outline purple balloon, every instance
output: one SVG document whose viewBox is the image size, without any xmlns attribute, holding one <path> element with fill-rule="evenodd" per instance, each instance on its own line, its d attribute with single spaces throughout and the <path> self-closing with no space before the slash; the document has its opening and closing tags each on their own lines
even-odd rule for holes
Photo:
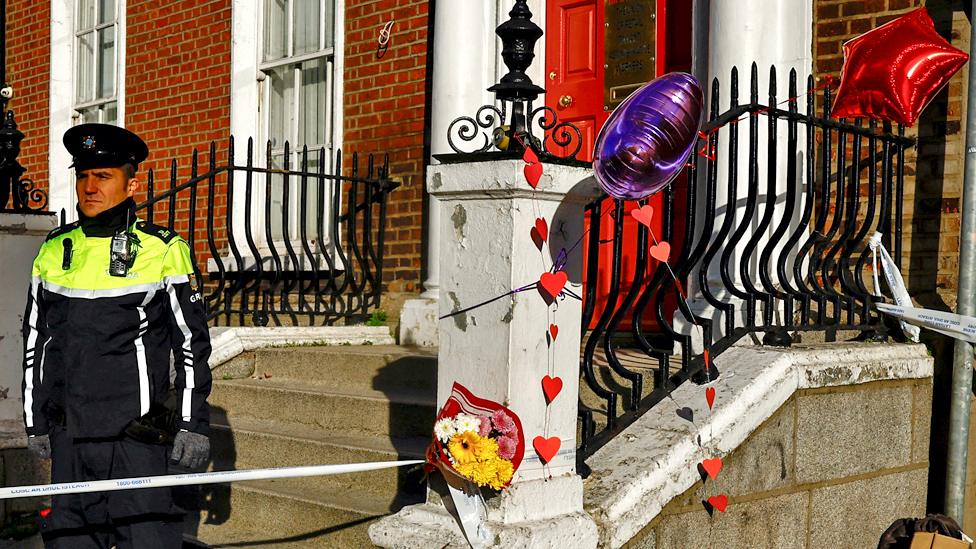
<svg viewBox="0 0 976 549">
<path fill-rule="evenodd" d="M 648 197 L 660 191 L 673 181 L 685 166 L 696 145 L 702 118 L 704 96 L 698 81 L 691 74 L 677 72 L 664 75 L 651 81 L 633 93 L 618 106 L 602 128 L 595 145 L 593 168 L 600 187 L 610 196 L 623 200 L 636 200 Z"/>
</svg>

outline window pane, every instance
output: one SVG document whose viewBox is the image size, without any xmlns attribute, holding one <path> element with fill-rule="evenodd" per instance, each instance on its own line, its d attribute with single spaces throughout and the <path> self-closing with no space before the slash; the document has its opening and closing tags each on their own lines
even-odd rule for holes
<svg viewBox="0 0 976 549">
<path fill-rule="evenodd" d="M 320 8 L 320 0 L 292 0 L 294 4 L 293 10 L 294 56 L 319 50 Z"/>
<path fill-rule="evenodd" d="M 103 112 L 102 115 L 102 122 L 108 124 L 118 125 L 118 116 L 117 103 L 113 101 L 105 104 L 102 107 Z"/>
<path fill-rule="evenodd" d="M 270 61 L 282 58 L 287 55 L 286 19 L 287 9 L 286 0 L 265 0 L 264 27 L 264 61 Z"/>
<path fill-rule="evenodd" d="M 76 30 L 80 31 L 86 29 L 93 27 L 95 23 L 95 0 L 77 0 L 77 5 L 78 9 Z"/>
<path fill-rule="evenodd" d="M 79 124 L 85 123 L 98 122 L 99 120 L 99 106 L 95 106 L 82 109 L 78 109 L 80 116 L 78 120 Z"/>
<path fill-rule="evenodd" d="M 115 71 L 116 67 L 115 52 L 115 26 L 99 30 L 99 71 L 98 94 L 99 98 L 107 98 L 114 96 L 115 84 Z"/>
<path fill-rule="evenodd" d="M 324 38 L 323 49 L 333 47 L 334 35 L 334 21 L 335 17 L 334 13 L 334 0 L 320 0 L 323 2 L 325 11 L 324 18 L 324 25 L 325 29 Z"/>
<path fill-rule="evenodd" d="M 290 141 L 295 126 L 294 121 L 294 70 L 289 65 L 268 71 L 268 77 L 270 81 L 269 114 L 269 125 L 267 138 L 272 141 L 272 147 L 276 149 L 283 148 L 285 141 Z"/>
<path fill-rule="evenodd" d="M 284 189 L 284 178 L 280 176 L 272 176 L 271 185 L 270 208 L 271 236 L 272 240 L 281 240 L 284 235 L 283 225 L 284 217 L 283 213 L 285 209 L 283 187 Z M 277 153 L 272 155 L 272 167 L 275 169 L 283 169 L 284 163 L 283 159 L 284 157 L 283 153 Z"/>
<path fill-rule="evenodd" d="M 317 217 L 321 209 L 324 219 L 327 219 L 330 211 L 320 197 L 319 188 L 320 179 L 311 177 L 306 179 L 306 200 L 305 205 L 306 217 L 306 221 L 305 225 L 308 239 L 317 241 L 319 238 Z M 310 148 L 308 152 L 307 165 L 307 171 L 313 173 L 318 173 L 319 167 L 319 149 L 312 149 Z M 322 238 L 326 237 L 325 227 L 322 230 Z M 325 189 L 329 189 L 328 183 L 325 183 Z"/>
<path fill-rule="evenodd" d="M 327 74 L 330 64 L 325 57 L 301 63 L 301 81 L 299 119 L 299 131 L 298 136 L 300 144 L 314 145 L 319 144 L 327 144 L 330 140 L 330 136 L 326 135 L 330 113 L 326 100 L 326 90 L 328 83 Z"/>
<path fill-rule="evenodd" d="M 77 61 L 78 65 L 76 85 L 77 85 L 76 94 L 78 102 L 92 101 L 93 97 L 94 61 L 94 33 L 89 33 L 80 36 L 76 42 L 77 46 Z"/>
<path fill-rule="evenodd" d="M 115 20 L 115 14 L 116 0 L 98 0 L 99 4 L 99 23 L 106 23 Z"/>
</svg>

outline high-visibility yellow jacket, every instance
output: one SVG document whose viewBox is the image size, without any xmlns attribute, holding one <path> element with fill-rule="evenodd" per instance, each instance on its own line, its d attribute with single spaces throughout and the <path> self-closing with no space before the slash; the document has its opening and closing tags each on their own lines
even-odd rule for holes
<svg viewBox="0 0 976 549">
<path fill-rule="evenodd" d="M 179 392 L 178 428 L 205 433 L 209 426 L 207 398 L 212 384 L 208 361 L 211 349 L 205 309 L 187 243 L 174 232 L 136 219 L 131 198 L 119 205 L 97 216 L 51 231 L 33 263 L 31 286 L 23 324 L 24 346 L 24 421 L 28 435 L 46 434 L 54 415 L 50 410 L 62 410 L 68 434 L 76 438 L 117 436 L 133 420 L 146 415 L 153 404 L 162 404 L 172 386 Z M 130 219 L 130 231 L 139 240 L 138 252 L 125 278 L 109 275 L 110 241 Z M 175 376 L 171 379 L 170 352 L 173 351 Z"/>
</svg>

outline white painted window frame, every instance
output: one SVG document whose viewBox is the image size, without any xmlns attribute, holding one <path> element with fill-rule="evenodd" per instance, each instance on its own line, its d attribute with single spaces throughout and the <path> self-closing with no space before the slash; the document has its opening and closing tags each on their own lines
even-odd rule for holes
<svg viewBox="0 0 976 549">
<path fill-rule="evenodd" d="M 69 222 L 77 218 L 73 171 L 67 168 L 71 163 L 71 157 L 62 144 L 63 134 L 78 120 L 75 101 L 77 70 L 75 50 L 75 35 L 76 0 L 51 0 L 51 54 L 49 133 L 49 167 L 48 171 L 49 191 L 49 210 L 57 212 L 64 209 Z M 127 19 L 126 0 L 116 0 L 116 97 L 118 113 L 118 124 L 124 127 L 126 108 L 125 96 Z"/>
<path fill-rule="evenodd" d="M 263 49 L 263 2 L 256 4 L 255 0 L 232 0 L 231 93 L 231 133 L 235 138 L 234 164 L 240 166 L 246 165 L 248 137 L 254 137 L 253 161 L 255 166 L 266 166 L 267 118 L 262 109 L 269 82 L 262 70 L 279 63 L 262 63 Z M 331 86 L 328 93 L 332 101 L 332 119 L 328 121 L 332 131 L 332 145 L 326 156 L 326 162 L 334 166 L 334 152 L 341 149 L 343 140 L 342 123 L 343 116 L 344 29 L 345 0 L 334 0 L 334 33 L 332 53 L 333 59 Z M 263 227 L 265 191 L 263 177 L 255 177 L 252 189 L 252 227 Z M 232 207 L 238 212 L 243 212 L 247 206 L 243 190 L 244 174 L 235 174 L 235 190 Z M 244 215 L 235 215 L 231 230 L 240 235 L 245 231 Z M 256 243 L 263 258 L 267 258 L 269 246 L 264 239 L 264 231 L 260 230 Z M 232 266 L 233 260 L 229 257 L 222 258 L 225 266 Z M 250 259 L 250 250 L 245 246 L 239 251 Z M 279 252 L 284 249 L 284 243 L 274 242 Z M 254 260 L 245 260 L 245 266 L 252 264 Z M 327 263 L 320 261 L 320 267 L 325 268 Z M 209 264 L 210 269 L 215 270 L 215 264 Z M 327 167 L 327 174 L 333 170 Z"/>
</svg>

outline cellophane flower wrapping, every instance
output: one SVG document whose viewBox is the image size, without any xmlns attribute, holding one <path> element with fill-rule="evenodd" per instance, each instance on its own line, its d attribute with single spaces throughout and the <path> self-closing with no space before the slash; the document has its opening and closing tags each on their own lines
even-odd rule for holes
<svg viewBox="0 0 976 549">
<path fill-rule="evenodd" d="M 443 467 L 481 487 L 500 490 L 510 484 L 524 454 L 524 440 L 520 421 L 516 414 L 501 404 L 474 396 L 470 391 L 458 383 L 454 383 L 451 395 L 439 412 L 433 427 L 433 439 L 427 453 L 427 460 L 430 467 Z"/>
</svg>

